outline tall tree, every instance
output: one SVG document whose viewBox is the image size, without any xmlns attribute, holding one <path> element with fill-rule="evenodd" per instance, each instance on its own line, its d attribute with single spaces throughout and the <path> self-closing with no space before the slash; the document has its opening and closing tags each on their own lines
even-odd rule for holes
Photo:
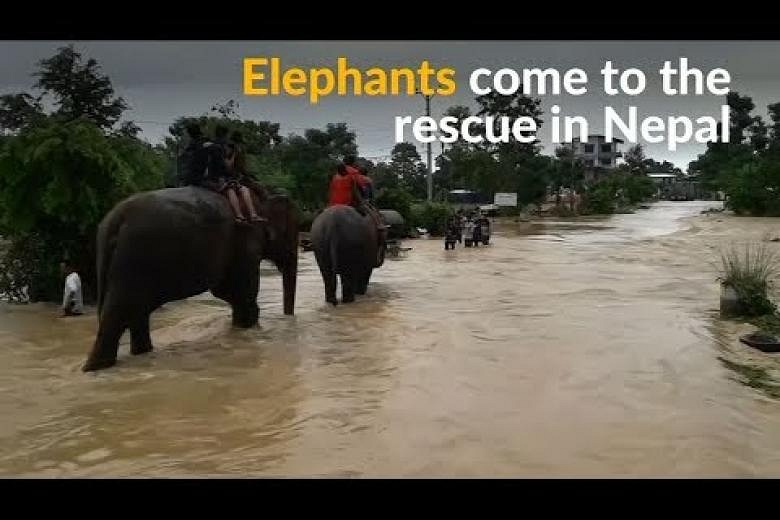
<svg viewBox="0 0 780 520">
<path fill-rule="evenodd" d="M 773 153 L 780 153 L 780 102 L 771 104 L 767 106 L 771 123 L 768 130 L 768 148 Z"/>
<path fill-rule="evenodd" d="M 423 198 L 427 196 L 426 174 L 427 170 L 415 145 L 407 142 L 396 143 L 391 152 L 391 158 L 390 167 L 395 174 L 399 179 L 401 186 L 415 197 L 419 198 Z"/>
<path fill-rule="evenodd" d="M 737 92 L 733 91 L 728 93 L 726 98 L 728 106 L 730 107 L 730 144 L 741 144 L 745 141 L 746 135 L 746 131 L 754 122 L 754 118 L 749 114 L 756 107 L 750 96 L 742 96 Z"/>
<path fill-rule="evenodd" d="M 81 54 L 75 50 L 73 46 L 59 48 L 55 56 L 39 61 L 39 70 L 34 76 L 38 78 L 35 87 L 42 90 L 46 95 L 51 96 L 57 109 L 54 115 L 69 121 L 83 116 L 101 128 L 108 129 L 116 123 L 127 108 L 126 102 L 120 97 L 116 97 L 110 79 L 102 73 L 96 60 L 91 58 L 83 62 Z"/>
<path fill-rule="evenodd" d="M 94 59 L 85 60 L 71 47 L 63 47 L 51 58 L 40 61 L 34 88 L 41 90 L 39 96 L 25 93 L 7 95 L 0 97 L 0 126 L 5 134 L 0 151 L 0 233 L 11 242 L 0 258 L 0 293 L 17 294 L 19 286 L 26 286 L 32 299 L 55 299 L 61 296 L 61 282 L 57 264 L 66 257 L 74 262 L 82 277 L 86 299 L 93 297 L 95 288 L 94 240 L 97 223 L 116 202 L 134 192 L 162 186 L 165 158 L 156 149 L 137 138 L 139 128 L 130 122 L 115 126 L 126 106 L 121 98 L 115 97 L 110 79 L 102 73 Z M 43 111 L 45 97 L 55 109 L 48 114 Z"/>
<path fill-rule="evenodd" d="M 9 133 L 18 131 L 37 123 L 45 116 L 41 104 L 41 97 L 35 97 L 28 93 L 19 93 L 15 94 L 8 94 L 0 96 L 0 133 Z"/>
<path fill-rule="evenodd" d="M 641 143 L 637 143 L 628 149 L 625 154 L 624 159 L 629 172 L 633 174 L 643 174 L 647 173 L 646 168 L 646 162 L 647 158 L 645 155 L 643 147 Z"/>
<path fill-rule="evenodd" d="M 510 124 L 520 117 L 531 117 L 536 122 L 537 134 L 542 125 L 542 117 L 541 100 L 524 95 L 520 90 L 514 95 L 502 95 L 493 90 L 486 94 L 477 96 L 476 100 L 479 105 L 480 109 L 477 113 L 478 116 L 493 116 L 496 135 L 500 134 L 500 118 L 505 117 L 510 120 Z M 507 143 L 500 143 L 496 145 L 488 143 L 484 145 L 487 149 L 494 151 L 512 150 L 514 152 L 520 152 L 531 155 L 537 154 L 540 149 L 540 142 L 538 138 L 530 143 L 525 143 L 512 139 Z M 483 136 L 486 131 L 483 127 Z M 530 135 L 531 131 L 524 134 Z"/>
</svg>

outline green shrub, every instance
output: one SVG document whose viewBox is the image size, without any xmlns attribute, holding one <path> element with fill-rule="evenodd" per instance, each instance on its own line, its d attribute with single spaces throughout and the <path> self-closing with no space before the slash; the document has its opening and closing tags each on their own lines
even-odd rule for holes
<svg viewBox="0 0 780 520">
<path fill-rule="evenodd" d="M 106 134 L 93 123 L 82 119 L 65 122 L 54 119 L 6 140 L 0 150 L 0 205 L 3 209 L 0 233 L 12 243 L 2 258 L 2 278 L 6 295 L 16 294 L 27 286 L 31 300 L 58 301 L 61 297 L 62 282 L 58 264 L 66 258 L 73 262 L 82 277 L 85 301 L 94 299 L 95 283 L 95 233 L 100 220 L 119 201 L 133 193 L 162 187 L 165 183 L 166 159 L 146 143 L 131 137 Z"/>
<path fill-rule="evenodd" d="M 583 196 L 582 213 L 587 214 L 611 214 L 615 212 L 616 204 L 615 189 L 611 182 L 606 181 L 602 181 L 589 189 Z"/>
<path fill-rule="evenodd" d="M 395 187 L 389 187 L 379 191 L 375 199 L 375 204 L 379 209 L 396 210 L 408 224 L 412 220 L 412 209 L 413 199 L 410 193 L 403 189 Z"/>
<path fill-rule="evenodd" d="M 436 236 L 443 235 L 447 219 L 452 213 L 450 206 L 445 203 L 424 202 L 424 203 L 411 206 L 411 224 L 415 227 L 422 227 L 428 230 L 431 235 Z"/>
</svg>

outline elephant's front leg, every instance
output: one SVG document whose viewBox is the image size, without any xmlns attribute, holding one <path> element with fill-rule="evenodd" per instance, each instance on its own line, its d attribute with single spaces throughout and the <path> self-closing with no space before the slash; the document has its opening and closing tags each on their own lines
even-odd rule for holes
<svg viewBox="0 0 780 520">
<path fill-rule="evenodd" d="M 131 354 L 137 355 L 149 352 L 153 350 L 153 347 L 150 336 L 149 313 L 145 313 L 140 316 L 134 318 L 130 325 L 131 341 Z"/>
<path fill-rule="evenodd" d="M 230 302 L 232 307 L 233 314 L 232 321 L 234 326 L 242 328 L 249 328 L 257 325 L 259 318 L 259 308 L 257 303 L 257 299 L 259 287 L 259 272 L 257 266 L 248 266 L 245 271 L 245 276 L 240 276 L 237 282 L 236 297 Z"/>
</svg>

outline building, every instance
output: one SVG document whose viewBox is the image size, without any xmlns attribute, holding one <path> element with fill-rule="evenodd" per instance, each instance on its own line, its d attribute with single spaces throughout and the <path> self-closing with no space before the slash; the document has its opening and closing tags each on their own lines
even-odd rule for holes
<svg viewBox="0 0 780 520">
<path fill-rule="evenodd" d="M 583 142 L 579 138 L 575 138 L 572 143 L 565 143 L 561 146 L 573 149 L 574 159 L 582 162 L 586 169 L 603 168 L 607 169 L 616 167 L 618 158 L 622 157 L 622 153 L 618 149 L 619 144 L 623 144 L 624 140 L 616 139 L 612 141 L 607 141 L 605 136 L 601 135 L 593 135 L 588 137 L 587 141 Z"/>
</svg>

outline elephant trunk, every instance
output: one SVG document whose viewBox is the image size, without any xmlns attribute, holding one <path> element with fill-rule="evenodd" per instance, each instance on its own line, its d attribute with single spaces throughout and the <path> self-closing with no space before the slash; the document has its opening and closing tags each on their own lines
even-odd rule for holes
<svg viewBox="0 0 780 520">
<path fill-rule="evenodd" d="M 297 279 L 297 268 L 298 256 L 297 247 L 294 251 L 288 258 L 282 267 L 283 291 L 283 306 L 285 315 L 293 315 L 294 313 L 296 291 Z"/>
</svg>

